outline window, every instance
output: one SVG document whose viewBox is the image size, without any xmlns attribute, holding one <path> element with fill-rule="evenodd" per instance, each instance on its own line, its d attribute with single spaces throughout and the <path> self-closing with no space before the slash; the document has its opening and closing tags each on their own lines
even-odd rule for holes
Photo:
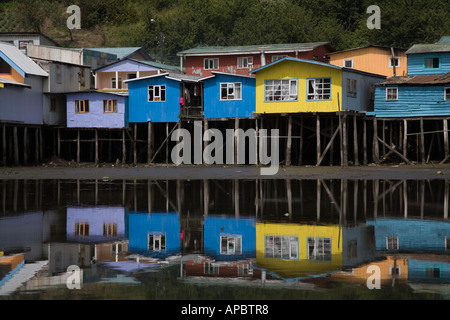
<svg viewBox="0 0 450 320">
<path fill-rule="evenodd" d="M 290 236 L 265 236 L 265 257 L 270 258 L 280 258 L 285 259 L 294 260 L 298 259 L 298 237 Z"/>
<path fill-rule="evenodd" d="M 219 68 L 219 59 L 217 58 L 205 58 L 204 61 L 204 69 L 207 70 L 218 70 Z"/>
<path fill-rule="evenodd" d="M 427 57 L 429 58 L 425 58 L 424 65 L 425 69 L 438 69 L 440 66 L 440 61 L 439 57 Z"/>
<path fill-rule="evenodd" d="M 215 263 L 207 262 L 205 262 L 204 265 L 204 274 L 219 274 L 219 265 Z"/>
<path fill-rule="evenodd" d="M 398 265 L 390 265 L 389 270 L 389 274 L 393 277 L 397 277 L 401 275 L 401 267 Z"/>
<path fill-rule="evenodd" d="M 399 248 L 398 237 L 394 236 L 390 236 L 386 237 L 386 246 L 387 250 L 398 250 Z"/>
<path fill-rule="evenodd" d="M 357 96 L 357 80 L 351 79 L 347 79 L 347 96 L 349 97 L 356 98 Z"/>
<path fill-rule="evenodd" d="M 310 237 L 307 239 L 308 251 L 308 260 L 323 261 L 331 261 L 331 239 L 329 238 L 317 237 Z"/>
<path fill-rule="evenodd" d="M 265 80 L 265 101 L 295 101 L 298 99 L 297 88 L 297 79 L 291 80 Z"/>
<path fill-rule="evenodd" d="M 29 44 L 33 44 L 33 41 L 31 40 L 25 40 L 23 41 L 19 41 L 19 49 L 24 52 L 26 53 L 27 49 L 27 45 Z"/>
<path fill-rule="evenodd" d="M 137 74 L 133 73 L 129 73 L 128 75 L 127 73 L 127 80 L 133 79 L 137 78 Z"/>
<path fill-rule="evenodd" d="M 400 67 L 400 59 L 397 57 L 391 57 L 389 60 L 389 67 L 391 68 L 396 67 L 396 68 Z"/>
<path fill-rule="evenodd" d="M 357 240 L 355 239 L 351 240 L 350 240 L 347 245 L 347 257 L 348 259 L 357 258 Z"/>
<path fill-rule="evenodd" d="M 89 111 L 89 100 L 75 100 L 75 112 L 78 113 L 88 113 Z"/>
<path fill-rule="evenodd" d="M 153 102 L 164 102 L 166 99 L 166 86 L 164 85 L 156 85 L 154 86 L 149 86 L 148 89 L 148 101 Z"/>
<path fill-rule="evenodd" d="M 103 100 L 103 112 L 106 113 L 116 113 L 117 111 L 117 100 L 109 99 L 107 100 Z"/>
<path fill-rule="evenodd" d="M 331 98 L 331 78 L 315 78 L 313 79 L 309 79 L 307 80 L 308 86 L 308 91 L 307 100 L 330 100 Z"/>
<path fill-rule="evenodd" d="M 117 223 L 103 223 L 103 236 L 109 237 L 116 236 L 117 236 Z"/>
<path fill-rule="evenodd" d="M 394 101 L 398 100 L 398 88 L 387 88 L 386 91 L 386 100 L 390 101 Z"/>
<path fill-rule="evenodd" d="M 251 68 L 253 65 L 253 57 L 238 57 L 237 64 L 238 68 Z"/>
<path fill-rule="evenodd" d="M 449 88 L 445 88 L 445 96 L 444 100 L 446 101 L 450 101 L 450 86 Z"/>
<path fill-rule="evenodd" d="M 282 59 L 288 56 L 286 55 L 273 55 L 272 58 L 272 62 L 274 62 Z"/>
<path fill-rule="evenodd" d="M 425 274 L 426 272 L 426 278 L 440 278 L 440 270 L 439 268 L 431 267 L 426 267 Z"/>
<path fill-rule="evenodd" d="M 220 253 L 223 254 L 241 254 L 242 252 L 242 236 L 238 235 L 230 235 L 226 236 L 220 236 Z"/>
<path fill-rule="evenodd" d="M 116 83 L 116 78 L 114 77 L 112 78 L 111 79 L 111 88 L 114 89 L 122 89 L 122 78 L 120 77 L 118 77 L 118 83 Z"/>
<path fill-rule="evenodd" d="M 166 235 L 162 233 L 149 233 L 148 236 L 148 250 L 157 251 L 162 251 L 166 250 Z"/>
<path fill-rule="evenodd" d="M 62 68 L 60 64 L 56 63 L 55 66 L 55 81 L 57 84 L 61 84 L 62 82 Z"/>
<path fill-rule="evenodd" d="M 75 224 L 75 235 L 78 236 L 89 236 L 89 224 L 85 222 L 78 222 L 76 223 Z"/>
<path fill-rule="evenodd" d="M 344 59 L 343 64 L 344 67 L 349 68 L 353 68 L 353 59 Z"/>
<path fill-rule="evenodd" d="M 50 110 L 48 111 L 52 112 L 56 112 L 57 111 L 57 107 L 56 98 L 51 98 L 50 101 Z"/>
<path fill-rule="evenodd" d="M 11 66 L 4 60 L 0 58 L 0 74 L 11 74 Z"/>
<path fill-rule="evenodd" d="M 241 83 L 221 83 L 221 92 L 220 99 L 223 100 L 238 100 L 242 99 L 241 88 Z"/>
</svg>

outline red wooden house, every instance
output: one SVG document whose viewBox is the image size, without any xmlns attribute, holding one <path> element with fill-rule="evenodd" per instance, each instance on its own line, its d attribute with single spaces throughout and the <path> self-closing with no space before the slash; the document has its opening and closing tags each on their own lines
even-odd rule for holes
<svg viewBox="0 0 450 320">
<path fill-rule="evenodd" d="M 180 52 L 178 54 L 180 61 L 181 68 L 185 70 L 186 74 L 204 77 L 211 76 L 213 71 L 248 75 L 250 71 L 288 56 L 303 59 L 324 62 L 328 62 L 327 54 L 334 51 L 333 47 L 327 42 L 316 42 L 312 43 L 280 44 L 255 45 L 245 46 L 202 46 Z"/>
</svg>

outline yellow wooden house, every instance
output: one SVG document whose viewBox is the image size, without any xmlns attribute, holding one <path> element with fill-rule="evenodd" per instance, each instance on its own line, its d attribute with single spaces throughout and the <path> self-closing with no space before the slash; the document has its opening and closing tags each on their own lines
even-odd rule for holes
<svg viewBox="0 0 450 320">
<path fill-rule="evenodd" d="M 372 73 L 384 75 L 387 77 L 398 76 L 405 76 L 407 73 L 407 60 L 406 49 L 398 48 L 393 48 L 385 46 L 370 45 L 371 46 L 362 47 L 339 51 L 327 54 L 330 64 L 359 70 Z"/>
<path fill-rule="evenodd" d="M 342 253 L 342 228 L 337 225 L 308 225 L 288 223 L 274 223 L 258 222 L 256 225 L 256 263 L 257 267 L 274 273 L 280 277 L 286 279 L 313 276 L 319 274 L 331 272 L 335 272 L 342 269 L 343 260 Z"/>
<path fill-rule="evenodd" d="M 256 114 L 308 113 L 313 112 L 321 112 L 326 113 L 344 111 L 351 111 L 364 112 L 373 110 L 373 94 L 371 90 L 374 84 L 381 82 L 387 77 L 381 75 L 369 73 L 358 70 L 315 61 L 287 57 L 254 70 L 251 73 L 256 75 Z"/>
</svg>

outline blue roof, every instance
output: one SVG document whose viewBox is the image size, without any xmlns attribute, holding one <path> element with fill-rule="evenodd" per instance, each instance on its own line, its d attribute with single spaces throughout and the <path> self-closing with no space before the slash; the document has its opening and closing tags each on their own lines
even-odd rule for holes
<svg viewBox="0 0 450 320">
<path fill-rule="evenodd" d="M 301 59 L 289 57 L 285 57 L 281 59 L 268 64 L 264 66 L 258 68 L 249 72 L 251 74 L 255 73 L 264 69 L 272 66 L 276 64 L 280 63 L 284 61 L 288 61 L 301 62 L 305 63 L 318 65 L 342 70 L 344 68 L 342 67 L 326 63 L 310 60 Z"/>
</svg>

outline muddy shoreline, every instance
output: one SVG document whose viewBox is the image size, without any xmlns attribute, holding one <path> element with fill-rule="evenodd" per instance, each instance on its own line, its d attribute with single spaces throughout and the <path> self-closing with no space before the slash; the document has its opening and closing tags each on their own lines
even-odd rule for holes
<svg viewBox="0 0 450 320">
<path fill-rule="evenodd" d="M 261 175 L 259 166 L 224 166 L 214 165 L 210 166 L 196 165 L 189 166 L 161 165 L 146 165 L 128 166 L 109 164 L 100 165 L 72 163 L 62 165 L 47 163 L 38 166 L 18 167 L 6 167 L 0 168 L 0 179 L 4 180 L 19 179 L 31 180 L 36 179 L 71 179 L 90 180 L 94 179 L 111 180 L 140 180 L 144 179 L 165 180 L 189 179 L 193 180 L 204 179 L 336 179 L 363 180 L 374 180 L 378 179 L 397 180 L 449 179 L 450 179 L 450 165 L 430 164 L 423 165 L 419 164 L 413 165 L 375 165 L 342 167 L 338 166 L 324 166 L 280 167 L 276 175 Z"/>
</svg>

